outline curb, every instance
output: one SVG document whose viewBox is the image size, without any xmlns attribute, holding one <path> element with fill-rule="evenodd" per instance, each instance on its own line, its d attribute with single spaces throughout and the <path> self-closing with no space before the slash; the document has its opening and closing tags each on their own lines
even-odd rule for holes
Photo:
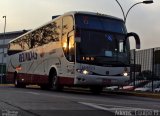
<svg viewBox="0 0 160 116">
<path fill-rule="evenodd" d="M 160 99 L 160 93 L 144 93 L 136 92 L 132 92 L 134 93 L 129 93 L 132 95 L 142 97 L 146 97 L 153 98 Z"/>
<path fill-rule="evenodd" d="M 0 87 L 8 87 L 6 86 L 10 87 L 14 87 L 16 85 L 12 84 L 0 84 Z M 40 88 L 39 87 L 38 85 L 28 85 L 26 87 Z"/>
<path fill-rule="evenodd" d="M 122 91 L 105 91 L 108 93 L 122 95 L 126 95 L 131 96 L 144 97 L 153 98 L 160 99 L 160 93 L 148 93 L 144 92 L 146 93 L 138 92 L 128 92 L 124 91 L 126 92 Z"/>
<path fill-rule="evenodd" d="M 14 84 L 0 84 L 0 86 L 14 86 Z"/>
</svg>

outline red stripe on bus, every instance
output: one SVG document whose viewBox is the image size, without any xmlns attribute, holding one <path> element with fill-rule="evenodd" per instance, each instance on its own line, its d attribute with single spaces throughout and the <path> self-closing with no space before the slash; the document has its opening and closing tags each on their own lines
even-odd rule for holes
<svg viewBox="0 0 160 116">
<path fill-rule="evenodd" d="M 42 75 L 30 74 L 18 73 L 17 76 L 18 79 L 20 80 L 24 79 L 23 83 L 28 84 L 38 84 L 36 85 L 40 84 L 38 85 L 43 84 L 47 84 L 48 82 L 48 75 Z M 58 82 L 59 80 L 59 84 L 64 85 L 73 85 L 74 83 L 74 78 L 72 77 L 73 78 L 69 77 L 59 77 L 58 80 L 59 78 Z M 14 73 L 12 72 L 8 72 L 7 75 L 7 82 L 10 83 L 14 83 Z"/>
<path fill-rule="evenodd" d="M 74 83 L 74 78 L 68 77 L 59 77 L 59 83 L 62 85 L 73 85 Z"/>
</svg>

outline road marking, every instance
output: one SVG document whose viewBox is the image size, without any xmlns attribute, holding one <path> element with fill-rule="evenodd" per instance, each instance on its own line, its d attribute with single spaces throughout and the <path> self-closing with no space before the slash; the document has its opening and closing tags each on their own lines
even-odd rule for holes
<svg viewBox="0 0 160 116">
<path fill-rule="evenodd" d="M 124 106 L 110 105 L 102 104 L 98 104 L 98 105 L 106 107 L 112 107 L 109 109 L 114 109 L 112 110 L 117 109 L 123 109 L 136 110 L 153 110 L 155 109 L 150 109 L 140 108 L 130 107 Z"/>
<path fill-rule="evenodd" d="M 88 106 L 98 109 L 103 110 L 107 110 L 109 109 L 101 106 L 99 106 L 97 105 L 92 103 L 82 102 L 78 102 L 78 103 Z"/>
<path fill-rule="evenodd" d="M 95 108 L 103 110 L 109 110 L 122 109 L 136 110 L 155 110 L 153 109 L 149 109 L 141 108 L 129 107 L 123 106 L 113 105 L 99 104 L 92 103 L 82 102 L 78 102 L 78 103 L 89 106 Z"/>
<path fill-rule="evenodd" d="M 39 93 L 33 92 L 25 92 L 27 93 L 37 95 L 41 95 Z"/>
<path fill-rule="evenodd" d="M 142 113 L 144 116 L 148 115 L 146 116 L 153 116 L 151 115 L 158 116 L 159 116 L 160 112 L 160 111 L 153 109 L 138 108 L 132 107 L 121 106 L 113 105 L 99 104 L 93 103 L 81 102 L 77 102 L 79 103 L 93 108 L 97 109 L 111 112 L 115 114 L 115 115 L 119 115 L 134 116 L 138 116 L 136 115 L 140 116 Z"/>
</svg>

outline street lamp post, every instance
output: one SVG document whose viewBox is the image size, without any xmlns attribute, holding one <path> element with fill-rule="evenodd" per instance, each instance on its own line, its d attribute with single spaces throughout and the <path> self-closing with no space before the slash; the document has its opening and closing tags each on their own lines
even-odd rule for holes
<svg viewBox="0 0 160 116">
<path fill-rule="evenodd" d="M 123 8 L 118 0 L 116 0 L 116 1 L 120 7 L 123 15 L 123 19 L 125 20 L 125 13 L 123 9 Z"/>
<path fill-rule="evenodd" d="M 131 9 L 135 6 L 139 4 L 143 4 L 141 3 L 145 4 L 149 4 L 153 3 L 153 0 L 147 0 L 140 2 L 138 2 L 132 5 L 128 10 L 125 16 L 125 13 L 122 6 L 121 5 L 118 0 L 115 0 L 118 4 L 120 7 L 123 14 L 124 22 L 125 24 L 126 22 L 126 20 L 129 13 Z M 134 77 L 134 87 L 135 85 L 135 65 L 136 67 L 135 60 L 135 48 L 134 50 L 134 71 L 133 75 L 134 73 L 133 79 Z M 153 85 L 153 84 L 152 83 L 152 85 Z"/>
<path fill-rule="evenodd" d="M 129 13 L 131 9 L 135 6 L 139 4 L 149 4 L 153 3 L 153 0 L 147 0 L 133 4 L 129 9 L 126 14 L 126 16 L 123 9 L 121 5 L 118 0 L 116 0 L 116 1 L 120 7 L 123 14 L 124 22 L 125 24 L 126 22 L 126 20 Z"/>
<path fill-rule="evenodd" d="M 3 75 L 4 67 L 4 62 L 3 64 L 4 60 L 4 49 L 5 45 L 4 47 L 5 43 L 5 37 L 6 25 L 6 16 L 3 16 L 4 20 L 5 18 L 4 31 L 3 43 L 3 47 L 2 51 L 3 49 L 2 54 L 2 61 L 1 74 L 1 84 L 2 82 Z"/>
</svg>

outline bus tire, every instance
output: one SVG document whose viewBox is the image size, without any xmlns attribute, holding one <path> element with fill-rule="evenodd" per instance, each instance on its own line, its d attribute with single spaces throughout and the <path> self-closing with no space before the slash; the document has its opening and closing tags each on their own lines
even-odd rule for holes
<svg viewBox="0 0 160 116">
<path fill-rule="evenodd" d="M 40 88 L 43 90 L 48 90 L 50 87 L 47 85 L 40 85 Z"/>
<path fill-rule="evenodd" d="M 16 88 L 25 88 L 27 86 L 25 84 L 21 83 L 18 81 L 17 72 L 15 72 L 14 75 L 14 84 Z"/>
<path fill-rule="evenodd" d="M 18 87 L 20 86 L 18 81 L 17 78 L 17 72 L 15 72 L 14 75 L 14 84 L 16 88 L 20 88 Z"/>
<path fill-rule="evenodd" d="M 57 73 L 55 69 L 52 69 L 49 75 L 49 84 L 50 88 L 51 88 L 57 91 L 62 91 L 63 90 L 63 86 L 59 84 L 59 77 L 58 79 Z"/>
<path fill-rule="evenodd" d="M 103 86 L 92 86 L 91 85 L 90 90 L 93 94 L 100 94 L 102 92 L 103 88 Z"/>
</svg>

